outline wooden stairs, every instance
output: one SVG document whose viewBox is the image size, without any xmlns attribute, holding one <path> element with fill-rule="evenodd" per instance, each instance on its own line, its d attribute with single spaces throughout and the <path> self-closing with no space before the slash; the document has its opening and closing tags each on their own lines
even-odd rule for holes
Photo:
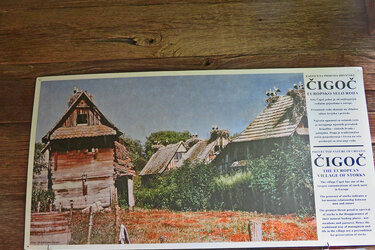
<svg viewBox="0 0 375 250">
<path fill-rule="evenodd" d="M 43 213 L 31 213 L 30 240 L 30 244 L 32 245 L 65 244 L 69 244 L 71 239 L 71 232 L 69 222 L 69 212 L 57 213 L 59 212 L 47 212 Z"/>
</svg>

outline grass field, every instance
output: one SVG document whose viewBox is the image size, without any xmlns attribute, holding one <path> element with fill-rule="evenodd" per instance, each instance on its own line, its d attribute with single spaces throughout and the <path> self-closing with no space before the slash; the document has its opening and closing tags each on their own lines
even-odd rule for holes
<svg viewBox="0 0 375 250">
<path fill-rule="evenodd" d="M 160 243 L 161 236 L 169 243 L 208 242 L 232 242 L 249 241 L 248 226 L 249 220 L 258 220 L 262 221 L 262 227 L 263 241 L 278 241 L 317 240 L 316 225 L 316 220 L 312 217 L 299 217 L 295 215 L 274 215 L 245 212 L 230 211 L 184 212 L 173 212 L 166 210 L 138 210 L 134 212 L 128 212 L 121 209 L 120 214 L 121 223 L 125 225 L 128 231 L 131 243 Z M 110 212 L 100 212 L 95 214 L 93 225 L 93 233 L 91 239 L 91 244 L 97 244 L 114 243 L 114 215 Z M 72 244 L 86 244 L 87 238 L 87 234 L 88 216 L 83 214 L 75 214 L 73 224 Z"/>
</svg>

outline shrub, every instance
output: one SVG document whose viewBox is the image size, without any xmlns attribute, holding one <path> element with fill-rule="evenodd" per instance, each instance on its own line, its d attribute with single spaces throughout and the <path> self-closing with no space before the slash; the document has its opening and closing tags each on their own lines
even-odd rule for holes
<svg viewBox="0 0 375 250">
<path fill-rule="evenodd" d="M 277 145 L 268 155 L 251 159 L 247 163 L 247 168 L 251 171 L 252 175 L 250 186 L 256 192 L 262 193 L 267 197 L 266 201 L 271 208 L 271 212 L 285 213 L 286 212 L 299 212 L 314 211 L 313 182 L 310 151 L 307 143 L 301 137 L 292 137 L 288 143 L 283 146 Z"/>
<path fill-rule="evenodd" d="M 40 203 L 40 212 L 45 212 L 49 211 L 49 205 L 54 203 L 55 197 L 55 196 L 52 190 L 48 190 L 36 189 L 33 188 L 32 195 L 32 211 L 37 211 L 38 203 L 39 201 Z"/>
<path fill-rule="evenodd" d="M 213 178 L 217 176 L 218 172 L 217 168 L 209 164 L 201 163 L 191 163 L 187 161 L 179 168 L 171 171 L 165 174 L 157 176 L 151 179 L 147 185 L 136 191 L 137 204 L 146 208 L 160 208 L 183 211 L 190 211 L 205 210 L 210 208 L 211 195 L 214 190 Z"/>
<path fill-rule="evenodd" d="M 216 210 L 243 210 L 247 211 L 251 210 L 242 204 L 247 203 L 249 192 L 249 184 L 251 181 L 251 172 L 247 171 L 233 171 L 233 173 L 229 173 L 225 174 L 219 176 L 214 179 L 215 189 L 213 193 L 211 198 L 212 202 L 212 208 Z"/>
<path fill-rule="evenodd" d="M 249 156 L 245 167 L 231 168 L 225 172 L 220 173 L 217 167 L 210 164 L 185 162 L 182 167 L 164 174 L 151 177 L 135 193 L 137 201 L 137 205 L 146 208 L 168 209 L 182 211 L 191 211 L 212 209 L 217 210 L 234 210 L 268 212 L 281 214 L 288 213 L 314 214 L 314 206 L 313 183 L 309 146 L 303 138 L 292 136 L 288 142 L 281 145 L 275 144 L 272 150 L 268 154 L 255 157 Z"/>
</svg>

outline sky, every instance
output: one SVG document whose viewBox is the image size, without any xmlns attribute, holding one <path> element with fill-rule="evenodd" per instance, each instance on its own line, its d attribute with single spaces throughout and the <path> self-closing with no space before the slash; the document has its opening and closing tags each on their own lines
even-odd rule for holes
<svg viewBox="0 0 375 250">
<path fill-rule="evenodd" d="M 217 75 L 195 76 L 168 76 L 96 79 L 43 81 L 41 85 L 36 136 L 37 141 L 41 141 L 42 137 L 50 130 L 66 111 L 68 101 L 73 92 L 74 86 L 81 90 L 85 90 L 94 96 L 94 102 L 104 115 L 126 136 L 145 142 L 146 138 L 150 133 L 163 130 L 186 131 L 197 133 L 200 138 L 208 138 L 213 125 L 217 125 L 221 129 L 228 129 L 232 134 L 242 132 L 256 117 L 265 107 L 266 89 L 271 89 L 275 86 L 281 90 L 280 95 L 284 95 L 288 90 L 293 88 L 293 84 L 303 82 L 303 74 L 251 74 L 247 75 Z"/>
</svg>

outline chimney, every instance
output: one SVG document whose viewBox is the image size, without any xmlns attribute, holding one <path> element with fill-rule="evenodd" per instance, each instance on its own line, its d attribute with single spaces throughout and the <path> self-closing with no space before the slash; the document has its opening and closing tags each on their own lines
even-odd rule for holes
<svg viewBox="0 0 375 250">
<path fill-rule="evenodd" d="M 229 130 L 224 129 L 220 129 L 220 131 L 217 125 L 216 125 L 214 126 L 213 126 L 211 131 L 210 134 L 210 141 L 213 141 L 219 138 L 221 138 L 228 139 L 230 134 Z"/>
</svg>

